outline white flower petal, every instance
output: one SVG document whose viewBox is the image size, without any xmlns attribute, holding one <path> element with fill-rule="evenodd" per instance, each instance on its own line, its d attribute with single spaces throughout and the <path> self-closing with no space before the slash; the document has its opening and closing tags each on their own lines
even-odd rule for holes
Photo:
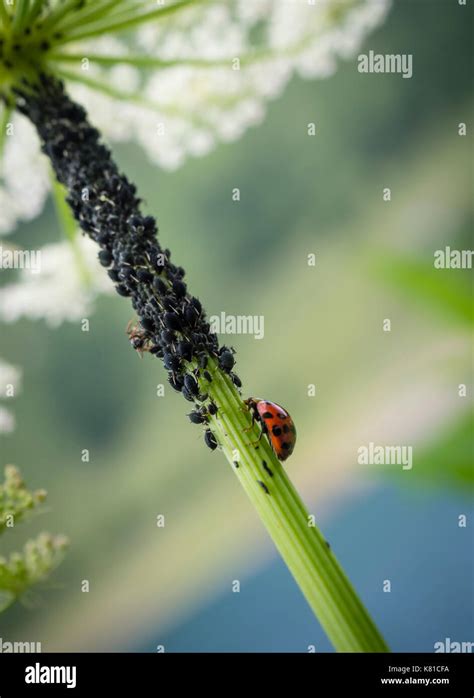
<svg viewBox="0 0 474 698">
<path fill-rule="evenodd" d="M 97 245 L 86 237 L 77 237 L 77 250 L 67 241 L 49 245 L 41 249 L 41 271 L 33 275 L 30 270 L 21 270 L 19 281 L 0 288 L 0 319 L 6 322 L 13 322 L 22 317 L 33 319 L 45 319 L 50 326 L 55 327 L 65 320 L 76 321 L 88 316 L 91 312 L 94 299 L 100 293 L 113 292 L 113 284 L 101 268 L 97 259 Z M 81 262 L 84 267 L 87 278 L 85 280 Z"/>
<path fill-rule="evenodd" d="M 11 433 L 15 428 L 15 419 L 9 410 L 5 409 L 4 407 L 0 406 L 0 433 Z"/>
<path fill-rule="evenodd" d="M 280 95 L 295 72 L 305 78 L 324 78 L 335 72 L 339 58 L 346 59 L 355 54 L 368 33 L 383 21 L 392 0 L 350 0 L 345 4 L 339 0 L 315 0 L 314 5 L 305 0 L 223 0 L 218 4 L 190 6 L 161 20 L 138 28 L 124 40 L 106 36 L 73 45 L 71 50 L 85 58 L 95 53 L 107 56 L 122 55 L 144 55 L 163 60 L 191 61 L 191 63 L 153 70 L 141 70 L 126 64 L 105 67 L 94 61 L 73 63 L 68 67 L 81 77 L 101 82 L 107 90 L 117 91 L 118 97 L 96 91 L 84 84 L 69 82 L 68 88 L 74 98 L 85 106 L 93 123 L 101 130 L 107 140 L 122 142 L 136 140 L 153 162 L 164 168 L 175 169 L 183 164 L 188 156 L 200 156 L 210 151 L 220 141 L 231 141 L 238 138 L 250 127 L 262 121 L 268 101 Z M 40 153 L 37 136 L 25 118 L 14 116 L 14 135 L 6 139 L 0 190 L 0 234 L 10 231 L 17 221 L 34 218 L 41 210 L 49 187 L 47 159 Z M 192 65 L 192 61 L 223 61 L 223 65 L 204 67 Z M 260 53 L 262 59 L 245 62 L 244 57 Z M 242 61 L 238 71 L 234 62 L 237 58 Z"/>
<path fill-rule="evenodd" d="M 9 364 L 0 358 L 0 398 L 5 399 L 11 399 L 17 392 L 20 388 L 21 372 L 19 368 Z M 13 431 L 15 427 L 15 419 L 11 412 L 2 405 L 0 405 L 0 433 L 9 433 Z"/>
<path fill-rule="evenodd" d="M 11 134 L 6 136 L 1 167 L 0 200 L 0 234 L 10 232 L 18 220 L 30 220 L 36 217 L 42 210 L 49 188 L 48 165 L 46 157 L 41 153 L 38 137 L 32 124 L 21 115 L 14 114 L 11 121 L 12 129 Z"/>
</svg>

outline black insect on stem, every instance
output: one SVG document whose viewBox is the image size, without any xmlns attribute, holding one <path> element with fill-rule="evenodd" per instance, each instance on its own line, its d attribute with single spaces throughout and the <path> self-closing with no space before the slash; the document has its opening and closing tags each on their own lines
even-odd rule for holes
<svg viewBox="0 0 474 698">
<path fill-rule="evenodd" d="M 197 424 L 202 424 L 207 423 L 208 420 L 207 415 L 200 410 L 195 410 L 193 411 L 187 415 L 192 423 Z"/>
<path fill-rule="evenodd" d="M 140 351 L 148 351 L 163 360 L 170 385 L 189 401 L 202 404 L 208 400 L 207 395 L 201 393 L 200 378 L 193 375 L 195 367 L 207 368 L 209 357 L 214 357 L 225 371 L 230 371 L 234 364 L 233 352 L 225 348 L 219 349 L 217 338 L 211 331 L 200 301 L 191 295 L 184 280 L 185 272 L 183 268 L 172 263 L 170 250 L 162 249 L 157 239 L 157 227 L 154 218 L 142 214 L 135 186 L 118 169 L 109 150 L 101 141 L 100 133 L 88 121 L 85 110 L 68 97 L 61 82 L 51 77 L 42 76 L 36 85 L 28 84 L 16 91 L 17 108 L 31 120 L 36 127 L 42 143 L 42 148 L 51 161 L 56 176 L 67 192 L 67 200 L 81 229 L 100 246 L 99 261 L 104 266 L 119 295 L 129 297 L 139 320 L 135 328 L 128 330 L 132 346 Z M 209 430 L 204 440 L 211 449 L 218 445 Z M 205 413 L 214 414 L 214 405 L 210 401 Z M 210 373 L 206 371 L 205 378 L 209 383 Z M 84 188 L 88 190 L 88 197 L 83 197 Z"/>
<path fill-rule="evenodd" d="M 272 471 L 265 460 L 263 460 L 262 463 L 264 469 L 270 477 L 273 477 L 273 473 Z"/>
<path fill-rule="evenodd" d="M 213 433 L 209 429 L 205 431 L 204 438 L 206 444 L 211 450 L 215 450 L 217 447 L 217 442 Z"/>
<path fill-rule="evenodd" d="M 222 347 L 219 353 L 219 365 L 221 369 L 229 373 L 232 369 L 235 363 L 235 360 L 233 355 L 233 351 L 232 351 L 226 347 Z"/>
</svg>

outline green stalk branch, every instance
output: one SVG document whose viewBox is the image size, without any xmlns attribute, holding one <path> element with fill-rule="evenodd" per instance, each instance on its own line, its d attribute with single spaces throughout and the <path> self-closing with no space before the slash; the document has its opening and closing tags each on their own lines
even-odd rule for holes
<svg viewBox="0 0 474 698">
<path fill-rule="evenodd" d="M 5 4 L 5 0 L 0 0 L 0 17 L 2 21 L 3 28 L 6 29 L 10 27 L 11 23 L 11 18 L 9 13 Z"/>
<path fill-rule="evenodd" d="M 23 29 L 27 16 L 29 12 L 29 0 L 17 0 L 17 5 L 15 14 L 13 20 L 13 32 L 19 32 Z"/>
<path fill-rule="evenodd" d="M 57 180 L 52 171 L 50 176 L 54 205 L 59 224 L 64 235 L 70 244 L 72 249 L 77 267 L 83 284 L 87 286 L 90 282 L 90 274 L 89 272 L 78 245 L 78 226 L 66 201 L 66 193 L 64 188 Z"/>
<path fill-rule="evenodd" d="M 120 55 L 109 55 L 90 53 L 73 53 L 52 49 L 48 54 L 48 58 L 57 62 L 78 63 L 85 57 L 101 66 L 113 66 L 119 64 L 125 64 L 141 68 L 160 69 L 166 69 L 180 66 L 211 69 L 220 68 L 230 68 L 233 58 L 238 58 L 242 68 L 266 61 L 275 59 L 275 51 L 268 49 L 255 49 L 250 52 L 240 55 L 214 59 L 185 58 L 169 59 L 161 59 L 153 56 L 124 54 Z M 290 58 L 300 52 L 315 39 L 313 33 L 308 33 L 299 41 L 280 50 L 278 55 Z M 66 44 L 65 40 L 55 41 L 55 46 Z M 193 0 L 198 3 L 203 0 Z"/>
<path fill-rule="evenodd" d="M 66 17 L 58 23 L 58 31 L 66 31 L 66 32 L 75 27 L 83 27 L 98 20 L 107 15 L 110 18 L 115 18 L 115 14 L 112 14 L 117 5 L 127 5 L 121 0 L 108 0 L 100 2 L 96 2 L 92 5 L 89 3 L 85 5 L 83 9 L 77 11 L 72 20 L 70 17 Z"/>
<path fill-rule="evenodd" d="M 190 58 L 167 60 L 145 55 L 104 55 L 86 52 L 80 53 L 68 53 L 52 51 L 48 54 L 48 58 L 60 62 L 66 62 L 79 63 L 86 56 L 91 62 L 95 62 L 104 66 L 113 66 L 119 64 L 125 64 L 137 67 L 150 68 L 167 68 L 183 66 L 200 67 L 205 68 L 228 67 L 231 65 L 232 57 L 218 60 L 210 60 Z"/>
<path fill-rule="evenodd" d="M 336 650 L 343 652 L 387 652 L 388 648 L 383 639 L 319 530 L 310 524 L 310 517 L 281 463 L 277 459 L 265 437 L 260 438 L 260 428 L 256 425 L 251 426 L 250 415 L 230 378 L 217 368 L 215 362 L 210 363 L 213 381 L 203 387 L 218 407 L 217 416 L 211 417 L 209 425 L 229 462 L 284 560 Z"/>
<path fill-rule="evenodd" d="M 104 34 L 114 33 L 127 30 L 133 27 L 150 21 L 162 19 L 163 17 L 168 16 L 190 5 L 194 5 L 205 0 L 181 0 L 169 6 L 163 6 L 157 9 L 147 12 L 138 13 L 135 11 L 128 16 L 114 22 L 112 16 L 105 24 L 99 23 L 76 33 L 69 34 L 61 40 L 56 45 L 68 43 Z"/>
<path fill-rule="evenodd" d="M 27 20 L 28 24 L 33 23 L 41 13 L 45 4 L 45 0 L 34 0 L 30 11 L 29 12 Z"/>
<path fill-rule="evenodd" d="M 59 23 L 62 19 L 68 15 L 73 11 L 77 9 L 80 4 L 80 0 L 65 0 L 62 4 L 58 5 L 56 9 L 51 12 L 50 13 L 47 18 L 42 24 L 42 31 L 47 32 Z"/>
</svg>

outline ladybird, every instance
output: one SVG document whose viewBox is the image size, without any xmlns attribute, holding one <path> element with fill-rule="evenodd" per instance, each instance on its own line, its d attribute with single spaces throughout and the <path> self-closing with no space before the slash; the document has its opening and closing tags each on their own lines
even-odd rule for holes
<svg viewBox="0 0 474 698">
<path fill-rule="evenodd" d="M 277 457 L 281 461 L 286 460 L 293 452 L 296 440 L 296 429 L 292 419 L 288 412 L 283 408 L 275 403 L 257 398 L 248 398 L 245 403 L 252 413 L 253 420 L 258 421 L 262 428 L 262 433 L 266 434 L 271 446 Z"/>
</svg>

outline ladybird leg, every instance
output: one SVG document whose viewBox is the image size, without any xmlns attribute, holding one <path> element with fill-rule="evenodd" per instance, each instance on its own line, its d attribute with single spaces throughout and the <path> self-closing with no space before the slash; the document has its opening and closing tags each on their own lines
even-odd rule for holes
<svg viewBox="0 0 474 698">
<path fill-rule="evenodd" d="M 254 426 L 257 422 L 261 428 L 261 433 L 259 439 L 260 440 L 263 433 L 266 433 L 266 428 L 265 424 L 261 422 L 259 418 L 256 417 L 255 413 L 252 412 L 251 424 L 247 427 L 243 429 L 243 433 L 248 433 Z"/>
<path fill-rule="evenodd" d="M 263 435 L 269 433 L 265 424 L 259 421 L 260 429 L 261 427 L 259 436 L 257 440 L 249 443 L 248 445 L 255 447 L 259 444 L 261 440 Z M 252 424 L 250 428 L 244 429 L 244 433 L 248 431 L 252 428 L 253 424 Z M 253 420 L 256 421 L 258 420 Z"/>
<path fill-rule="evenodd" d="M 243 429 L 243 432 L 246 433 L 250 431 L 253 427 L 256 422 L 260 424 L 262 423 L 261 422 L 257 414 L 255 409 L 253 409 L 251 405 L 247 404 L 247 401 L 245 401 L 245 407 L 238 408 L 244 412 L 250 412 L 251 418 L 251 424 L 247 427 Z"/>
<path fill-rule="evenodd" d="M 248 433 L 253 427 L 255 423 L 255 417 L 253 413 L 251 415 L 251 422 L 249 426 L 243 428 L 243 432 L 246 433 Z M 239 408 L 243 411 L 245 410 L 243 408 Z"/>
<path fill-rule="evenodd" d="M 244 428 L 243 431 L 245 433 L 249 432 L 253 427 L 256 421 L 256 418 L 254 413 L 252 410 L 251 415 L 251 422 L 249 426 Z M 239 408 L 243 411 L 249 411 L 244 409 L 246 408 Z"/>
</svg>

